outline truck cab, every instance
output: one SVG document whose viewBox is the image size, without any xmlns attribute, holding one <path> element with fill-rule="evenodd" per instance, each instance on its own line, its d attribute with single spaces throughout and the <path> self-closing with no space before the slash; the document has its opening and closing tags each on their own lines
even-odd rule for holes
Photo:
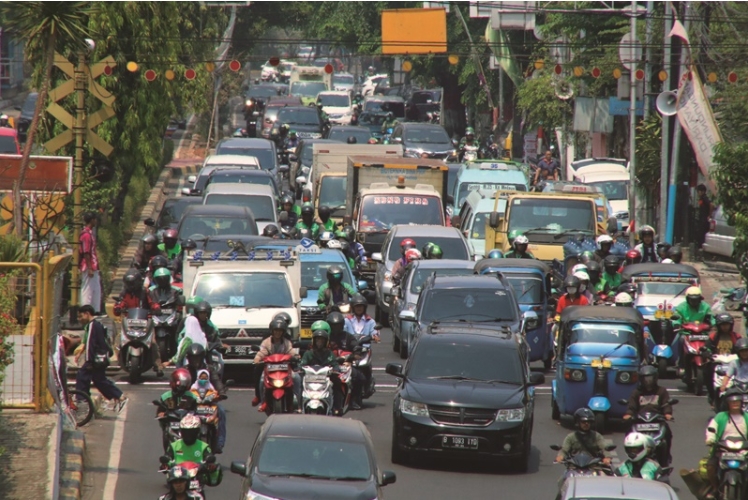
<svg viewBox="0 0 748 500">
<path fill-rule="evenodd" d="M 325 72 L 324 68 L 320 68 L 312 66 L 295 66 L 291 71 L 289 82 L 289 95 L 300 98 L 304 106 L 314 104 L 319 93 L 331 90 L 332 86 L 332 75 Z"/>
<path fill-rule="evenodd" d="M 447 199 L 448 205 L 447 210 L 448 214 L 458 214 L 469 194 L 474 191 L 479 190 L 489 191 L 504 190 L 528 191 L 528 179 L 520 165 L 513 162 L 504 162 L 493 160 L 479 160 L 468 162 L 462 165 L 457 173 L 455 184 Z"/>
</svg>

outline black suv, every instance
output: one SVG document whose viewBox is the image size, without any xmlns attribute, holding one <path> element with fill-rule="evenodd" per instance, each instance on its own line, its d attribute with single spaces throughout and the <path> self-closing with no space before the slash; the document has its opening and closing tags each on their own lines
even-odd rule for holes
<svg viewBox="0 0 748 500">
<path fill-rule="evenodd" d="M 530 386 L 544 383 L 544 374 L 529 371 L 527 360 L 513 335 L 509 333 L 498 335 L 494 331 L 486 334 L 480 331 L 451 333 L 447 329 L 442 333 L 423 336 L 416 345 L 405 367 L 398 363 L 389 363 L 386 368 L 387 373 L 401 379 L 394 399 L 391 459 L 393 463 L 404 464 L 415 454 L 432 454 L 457 458 L 497 458 L 505 460 L 508 466 L 521 472 L 527 471 L 531 449 L 534 403 L 534 393 Z"/>
</svg>

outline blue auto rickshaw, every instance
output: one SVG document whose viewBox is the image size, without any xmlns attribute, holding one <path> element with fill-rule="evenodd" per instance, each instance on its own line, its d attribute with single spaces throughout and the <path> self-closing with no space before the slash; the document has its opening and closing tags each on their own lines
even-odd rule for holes
<svg viewBox="0 0 748 500">
<path fill-rule="evenodd" d="M 542 261 L 531 259 L 483 259 L 477 262 L 474 268 L 475 274 L 501 273 L 513 288 L 519 307 L 526 319 L 525 330 L 525 336 L 529 351 L 529 361 L 535 361 L 542 360 L 547 370 L 551 368 L 553 359 L 553 340 L 551 336 L 548 320 L 554 313 L 555 302 L 551 301 L 551 288 L 552 270 L 550 266 Z"/>
<path fill-rule="evenodd" d="M 605 306 L 572 306 L 564 309 L 561 315 L 559 327 L 557 370 L 552 385 L 552 419 L 559 420 L 562 415 L 572 415 L 578 408 L 589 407 L 595 414 L 597 431 L 604 432 L 609 418 L 622 418 L 627 406 L 618 402 L 623 399 L 627 400 L 637 385 L 639 368 L 644 355 L 643 334 L 644 321 L 640 313 L 634 308 L 621 308 Z"/>
</svg>

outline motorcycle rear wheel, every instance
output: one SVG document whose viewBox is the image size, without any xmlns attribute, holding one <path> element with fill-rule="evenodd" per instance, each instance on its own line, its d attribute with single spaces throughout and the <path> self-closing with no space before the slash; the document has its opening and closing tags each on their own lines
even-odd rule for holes
<svg viewBox="0 0 748 500">
<path fill-rule="evenodd" d="M 605 434 L 607 421 L 606 414 L 598 411 L 595 415 L 595 429 L 599 434 Z"/>
<path fill-rule="evenodd" d="M 169 360 L 170 356 L 169 355 L 169 346 L 168 337 L 158 338 L 157 343 L 159 350 L 160 355 L 162 362 Z"/>
<path fill-rule="evenodd" d="M 694 394 L 697 396 L 702 396 L 704 393 L 704 372 L 703 367 L 695 367 L 696 373 L 695 372 Z"/>
<path fill-rule="evenodd" d="M 138 384 L 141 380 L 141 366 L 142 358 L 139 356 L 131 356 L 129 362 L 129 373 L 128 382 L 131 384 Z"/>
<path fill-rule="evenodd" d="M 740 489 L 740 485 L 724 484 L 723 491 L 722 500 L 742 500 Z"/>
</svg>

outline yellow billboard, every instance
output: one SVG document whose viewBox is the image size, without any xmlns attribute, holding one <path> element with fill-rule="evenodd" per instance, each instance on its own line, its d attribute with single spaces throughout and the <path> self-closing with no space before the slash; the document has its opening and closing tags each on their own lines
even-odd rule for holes
<svg viewBox="0 0 748 500">
<path fill-rule="evenodd" d="M 382 54 L 393 55 L 443 53 L 447 51 L 446 11 L 441 8 L 436 9 L 394 9 L 382 11 Z"/>
</svg>

